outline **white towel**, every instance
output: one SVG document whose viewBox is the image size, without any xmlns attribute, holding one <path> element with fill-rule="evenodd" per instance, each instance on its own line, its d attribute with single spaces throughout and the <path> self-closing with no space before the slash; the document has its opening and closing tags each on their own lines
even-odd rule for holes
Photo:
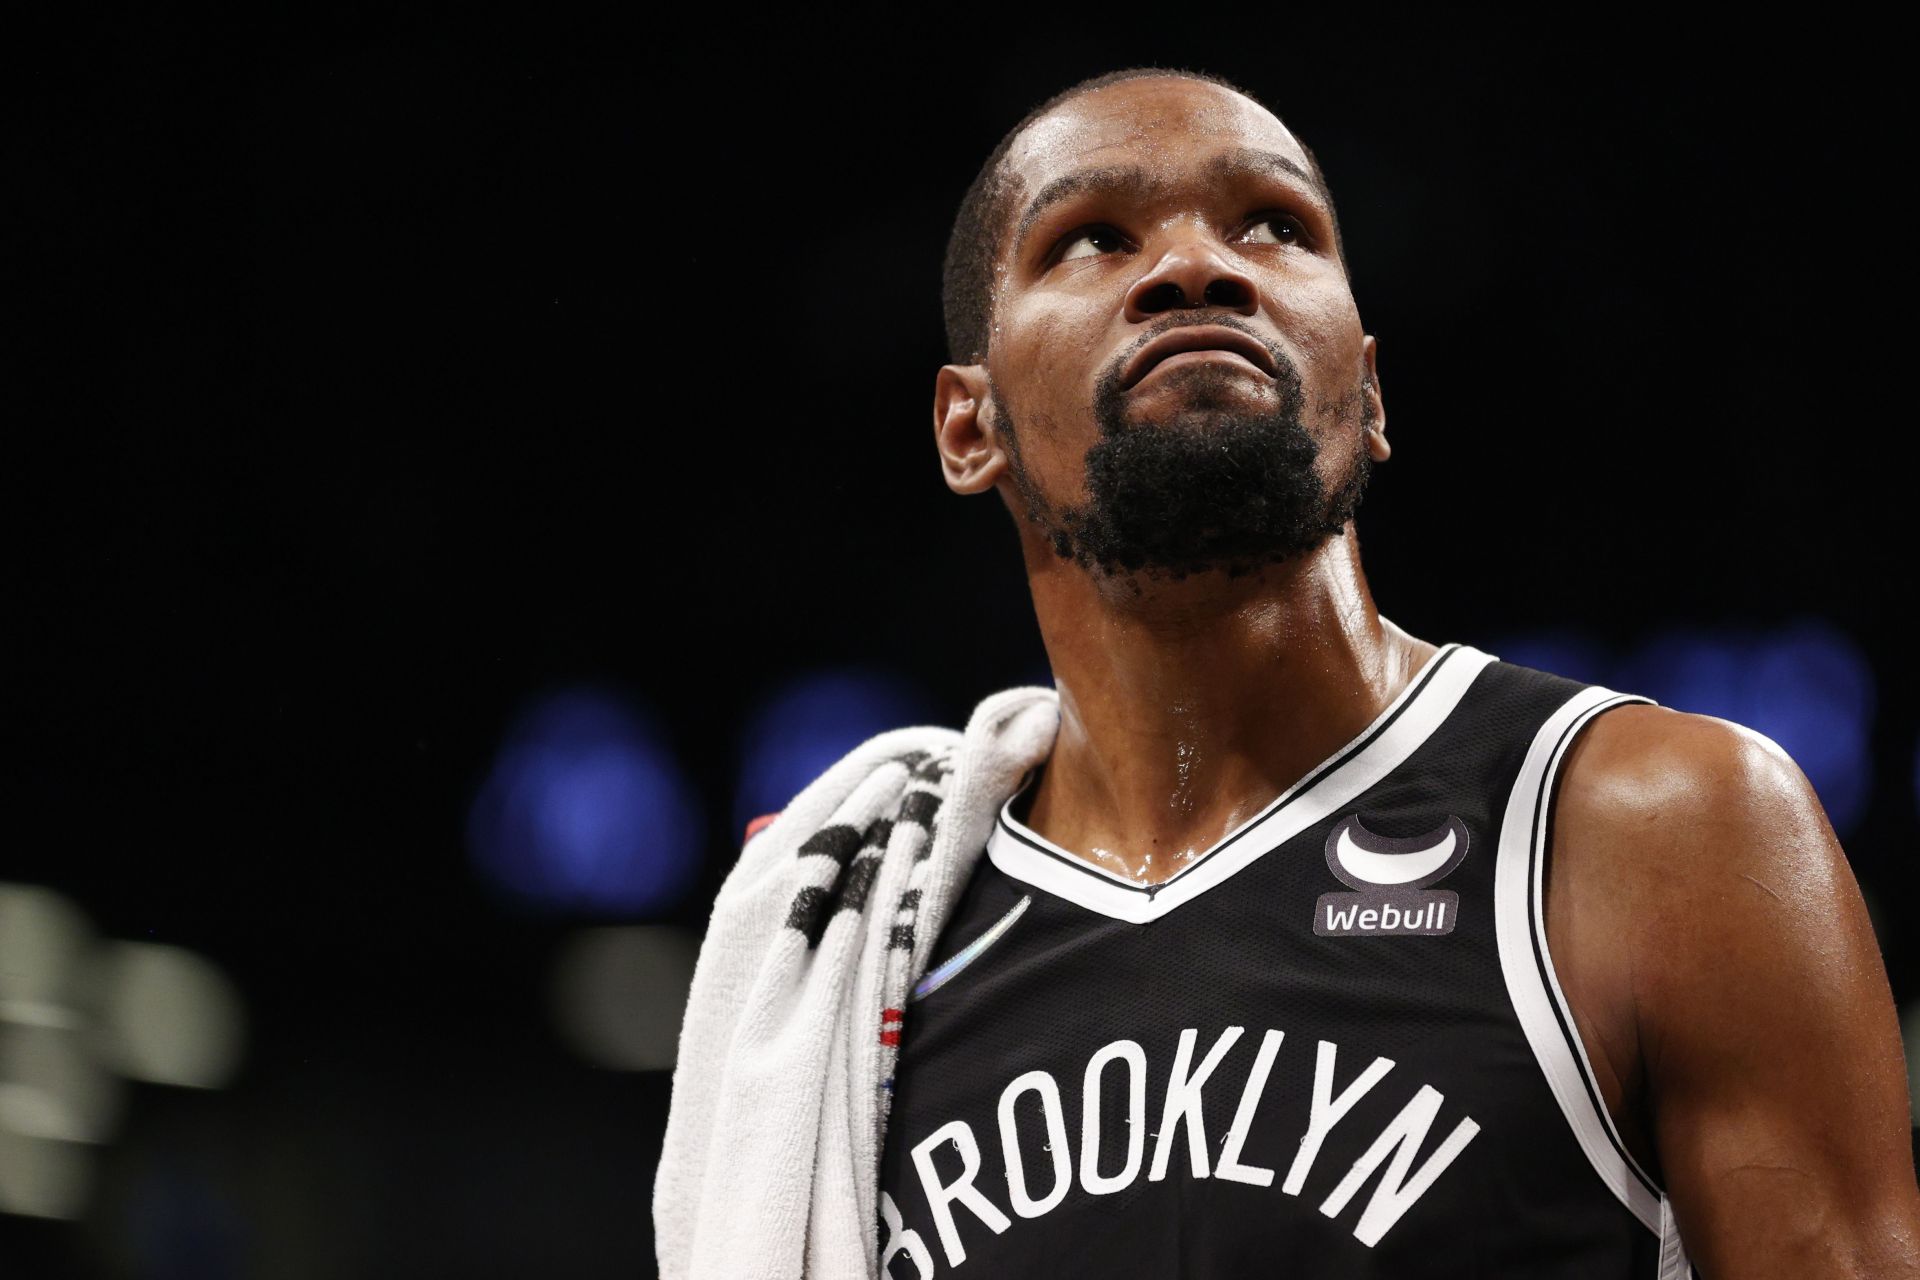
<svg viewBox="0 0 1920 1280">
<path fill-rule="evenodd" d="M 748 841 L 717 898 L 695 970 L 679 1044 L 669 1119 L 653 1199 L 657 1260 L 666 1280 L 878 1279 L 879 1270 L 878 1168 L 905 1001 L 985 844 L 996 815 L 1027 772 L 1050 753 L 1058 726 L 1058 695 L 1050 688 L 1022 687 L 995 693 L 977 706 L 963 734 L 941 727 L 904 728 L 875 736 L 834 764 Z"/>
</svg>

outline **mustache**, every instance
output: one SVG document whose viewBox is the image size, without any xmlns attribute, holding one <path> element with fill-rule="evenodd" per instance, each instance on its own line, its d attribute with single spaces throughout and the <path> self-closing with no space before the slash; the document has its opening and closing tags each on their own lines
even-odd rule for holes
<svg viewBox="0 0 1920 1280">
<path fill-rule="evenodd" d="M 1176 315 L 1167 321 L 1156 325 L 1129 344 L 1112 359 L 1099 380 L 1103 385 L 1110 380 L 1117 385 L 1129 363 L 1140 350 L 1169 333 L 1188 327 L 1209 326 L 1231 329 L 1247 337 L 1266 351 L 1273 361 L 1279 380 L 1298 386 L 1300 381 L 1298 370 L 1284 349 L 1238 316 L 1221 316 L 1199 312 Z"/>
<path fill-rule="evenodd" d="M 1230 328 L 1248 337 L 1267 351 L 1273 362 L 1275 383 L 1281 399 L 1281 414 L 1297 422 L 1305 408 L 1304 385 L 1299 370 L 1287 352 L 1275 342 L 1261 335 L 1240 317 L 1195 312 L 1177 315 L 1140 336 L 1137 341 L 1130 343 L 1110 361 L 1097 380 L 1094 391 L 1093 410 L 1102 438 L 1110 439 L 1129 430 L 1131 425 L 1125 421 L 1123 376 L 1129 362 L 1141 348 L 1167 334 L 1181 328 L 1205 325 Z"/>
</svg>

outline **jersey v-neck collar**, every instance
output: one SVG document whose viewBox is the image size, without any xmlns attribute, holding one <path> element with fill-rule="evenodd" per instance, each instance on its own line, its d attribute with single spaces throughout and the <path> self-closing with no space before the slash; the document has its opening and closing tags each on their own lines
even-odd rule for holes
<svg viewBox="0 0 1920 1280">
<path fill-rule="evenodd" d="M 1312 825 L 1334 814 L 1398 768 L 1447 718 L 1481 670 L 1496 658 L 1466 645 L 1448 644 L 1439 649 L 1395 700 L 1368 727 L 1267 806 L 1166 881 L 1156 885 L 1139 884 L 1093 864 L 1039 835 L 1013 815 L 1013 807 L 1039 774 L 1036 768 L 1002 807 L 985 850 L 994 866 L 1014 879 L 1102 915 L 1130 923 L 1149 924 L 1219 884 Z"/>
</svg>

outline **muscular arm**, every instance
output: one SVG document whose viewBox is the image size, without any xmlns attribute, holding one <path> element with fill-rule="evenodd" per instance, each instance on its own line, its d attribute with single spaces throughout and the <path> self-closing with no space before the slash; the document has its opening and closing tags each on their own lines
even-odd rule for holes
<svg viewBox="0 0 1920 1280">
<path fill-rule="evenodd" d="M 1597 1068 L 1643 1096 L 1653 1144 L 1688 1252 L 1704 1277 L 1920 1277 L 1920 1207 L 1910 1145 L 1908 1096 L 1896 1014 L 1861 895 L 1817 798 L 1798 767 L 1769 739 L 1720 720 L 1636 705 L 1598 716 L 1567 758 L 1554 823 L 1556 916 L 1567 939 L 1565 981 Z"/>
</svg>

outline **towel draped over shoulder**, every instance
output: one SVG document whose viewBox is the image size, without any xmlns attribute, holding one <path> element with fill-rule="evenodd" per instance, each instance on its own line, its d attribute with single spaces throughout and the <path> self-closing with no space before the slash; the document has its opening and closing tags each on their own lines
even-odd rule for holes
<svg viewBox="0 0 1920 1280">
<path fill-rule="evenodd" d="M 879 1278 L 878 1169 L 907 994 L 929 964 L 931 949 L 981 854 L 996 815 L 1030 769 L 1050 753 L 1058 726 L 1058 695 L 1050 688 L 1022 687 L 999 692 L 979 703 L 962 734 L 942 727 L 902 728 L 873 737 L 841 758 L 750 839 L 718 894 L 695 969 L 679 1043 L 669 1117 L 653 1198 L 657 1261 L 666 1280 Z"/>
</svg>

